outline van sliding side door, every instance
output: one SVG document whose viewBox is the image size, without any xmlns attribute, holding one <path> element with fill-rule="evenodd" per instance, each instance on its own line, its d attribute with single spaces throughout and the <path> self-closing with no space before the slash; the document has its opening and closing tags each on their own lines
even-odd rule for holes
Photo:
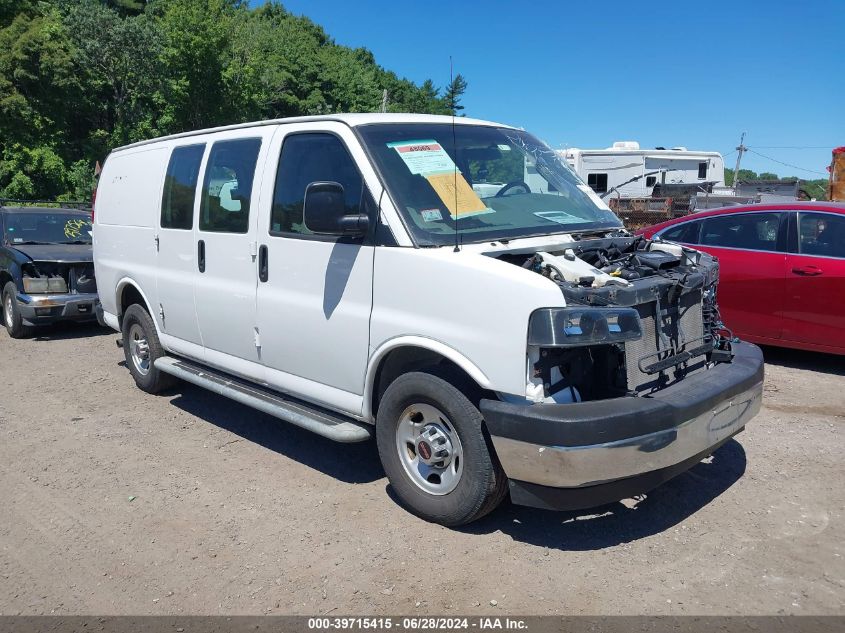
<svg viewBox="0 0 845 633">
<path fill-rule="evenodd" d="M 255 264 L 257 252 L 255 241 L 256 221 L 262 166 L 273 128 L 235 130 L 212 137 L 200 190 L 199 215 L 195 237 L 196 268 L 194 288 L 198 323 L 203 342 L 206 362 L 227 371 L 257 380 L 264 378 L 255 328 L 256 274 Z"/>
<path fill-rule="evenodd" d="M 156 236 L 156 257 L 157 305 L 150 306 L 159 323 L 169 349 L 189 357 L 203 358 L 202 342 L 197 321 L 194 294 L 194 286 L 196 270 L 196 251 L 194 229 L 198 199 L 197 188 L 206 144 L 194 142 L 174 147 L 171 152 L 164 181 L 159 226 Z"/>
</svg>

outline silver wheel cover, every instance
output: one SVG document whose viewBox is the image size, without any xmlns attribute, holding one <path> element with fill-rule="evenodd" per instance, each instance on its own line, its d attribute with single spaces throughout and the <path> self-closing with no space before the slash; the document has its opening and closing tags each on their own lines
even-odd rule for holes
<svg viewBox="0 0 845 633">
<path fill-rule="evenodd" d="M 455 428 L 443 412 L 429 404 L 418 403 L 410 406 L 401 414 L 396 430 L 396 449 L 403 468 L 411 481 L 423 491 L 433 495 L 444 495 L 453 491 L 460 481 L 464 464 L 462 444 Z"/>
<path fill-rule="evenodd" d="M 130 356 L 136 369 L 140 374 L 145 376 L 149 373 L 151 365 L 151 361 L 148 341 L 142 327 L 137 323 L 133 323 L 128 332 L 129 339 L 126 343 L 129 347 Z"/>
</svg>

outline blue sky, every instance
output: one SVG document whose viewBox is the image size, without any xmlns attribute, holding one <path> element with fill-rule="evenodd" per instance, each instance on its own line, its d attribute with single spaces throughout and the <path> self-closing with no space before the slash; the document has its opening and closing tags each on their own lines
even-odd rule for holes
<svg viewBox="0 0 845 633">
<path fill-rule="evenodd" d="M 746 145 L 757 152 L 744 155 L 742 167 L 807 178 L 825 177 L 831 149 L 845 143 L 845 0 L 823 0 L 754 2 L 747 0 L 660 3 L 609 0 L 586 2 L 536 0 L 532 2 L 476 1 L 288 0 L 282 3 L 290 11 L 310 17 L 340 44 L 371 49 L 379 64 L 418 83 L 430 77 L 439 87 L 449 82 L 449 55 L 458 71 L 466 77 L 470 85 L 463 102 L 466 115 L 525 127 L 556 147 L 605 147 L 617 140 L 636 140 L 644 147 L 684 145 L 691 149 L 714 150 L 726 154 L 726 165 L 733 167 L 740 133 L 746 131 Z M 786 167 L 759 154 L 808 170 Z"/>
</svg>

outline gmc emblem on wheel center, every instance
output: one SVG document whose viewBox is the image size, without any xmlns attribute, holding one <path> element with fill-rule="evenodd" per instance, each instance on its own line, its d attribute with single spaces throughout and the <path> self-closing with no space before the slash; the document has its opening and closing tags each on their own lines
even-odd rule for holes
<svg viewBox="0 0 845 633">
<path fill-rule="evenodd" d="M 432 451 L 430 445 L 424 441 L 420 441 L 417 448 L 420 455 L 424 460 L 429 460 L 432 455 Z"/>
</svg>

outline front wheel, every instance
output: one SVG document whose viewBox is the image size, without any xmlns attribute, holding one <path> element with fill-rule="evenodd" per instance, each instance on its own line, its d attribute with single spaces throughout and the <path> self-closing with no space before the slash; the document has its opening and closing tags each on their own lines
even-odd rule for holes
<svg viewBox="0 0 845 633">
<path fill-rule="evenodd" d="M 3 313 L 3 318 L 4 324 L 10 337 L 18 339 L 27 337 L 32 335 L 34 328 L 24 324 L 20 312 L 17 300 L 17 288 L 14 282 L 11 281 L 6 283 L 2 293 Z"/>
<path fill-rule="evenodd" d="M 458 389 L 447 381 L 428 373 L 414 372 L 398 377 L 386 390 L 379 406 L 376 424 L 378 450 L 384 468 L 393 489 L 404 505 L 415 514 L 427 520 L 449 526 L 466 524 L 490 512 L 501 502 L 506 492 L 506 478 L 496 458 L 488 437 L 484 431 L 482 417 L 475 405 Z"/>
<path fill-rule="evenodd" d="M 122 321 L 122 338 L 126 364 L 138 387 L 146 392 L 155 394 L 172 386 L 177 381 L 174 377 L 161 371 L 154 366 L 155 360 L 166 355 L 157 335 L 156 328 L 150 315 L 143 307 L 137 304 L 133 304 L 126 309 Z"/>
</svg>

